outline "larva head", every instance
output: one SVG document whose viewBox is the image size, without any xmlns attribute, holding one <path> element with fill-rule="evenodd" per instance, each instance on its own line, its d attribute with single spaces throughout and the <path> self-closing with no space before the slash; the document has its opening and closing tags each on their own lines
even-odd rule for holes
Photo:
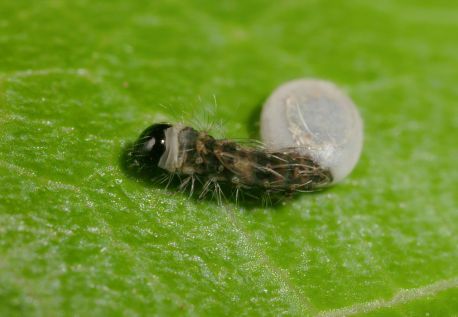
<svg viewBox="0 0 458 317">
<path fill-rule="evenodd" d="M 149 127 L 143 131 L 138 139 L 135 143 L 133 151 L 133 156 L 139 163 L 151 165 L 157 167 L 160 160 L 162 156 L 166 150 L 166 130 L 171 127 L 171 124 L 160 123 L 158 124 L 154 124 Z"/>
<path fill-rule="evenodd" d="M 301 153 L 310 157 L 320 166 L 330 170 L 334 183 L 339 182 L 352 171 L 358 160 L 362 149 L 363 141 L 363 124 L 357 109 L 351 99 L 330 82 L 310 79 L 301 79 L 285 83 L 275 90 L 269 98 L 263 108 L 261 122 L 261 136 L 267 146 L 276 150 L 293 148 Z"/>
</svg>

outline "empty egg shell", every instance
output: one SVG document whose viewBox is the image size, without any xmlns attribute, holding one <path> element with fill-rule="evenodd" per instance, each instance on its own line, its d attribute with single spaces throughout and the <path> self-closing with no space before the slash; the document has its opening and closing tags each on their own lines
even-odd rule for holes
<svg viewBox="0 0 458 317">
<path fill-rule="evenodd" d="M 327 81 L 310 79 L 301 79 L 288 82 L 280 86 L 273 92 L 264 105 L 261 116 L 261 137 L 266 146 L 273 150 L 295 150 L 309 156 L 322 167 L 330 170 L 333 177 L 333 183 L 339 182 L 349 174 L 356 164 L 361 154 L 363 142 L 363 126 L 361 118 L 352 100 L 341 91 L 332 83 Z"/>
</svg>

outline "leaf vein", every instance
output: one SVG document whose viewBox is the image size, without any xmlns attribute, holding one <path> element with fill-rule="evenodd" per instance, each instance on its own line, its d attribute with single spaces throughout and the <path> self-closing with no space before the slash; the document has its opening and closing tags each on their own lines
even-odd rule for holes
<svg viewBox="0 0 458 317">
<path fill-rule="evenodd" d="M 363 303 L 360 303 L 341 308 L 324 311 L 319 313 L 318 316 L 323 317 L 328 317 L 347 316 L 369 312 L 384 308 L 390 308 L 394 306 L 407 303 L 419 299 L 435 295 L 441 292 L 454 288 L 458 288 L 458 277 L 450 279 L 442 280 L 428 285 L 417 288 L 403 289 L 398 292 L 390 299 L 378 299 Z"/>
</svg>

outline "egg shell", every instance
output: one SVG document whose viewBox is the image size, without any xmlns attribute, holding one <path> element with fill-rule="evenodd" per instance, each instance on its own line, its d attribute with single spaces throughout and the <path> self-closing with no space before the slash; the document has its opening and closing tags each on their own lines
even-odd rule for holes
<svg viewBox="0 0 458 317">
<path fill-rule="evenodd" d="M 273 92 L 264 105 L 261 116 L 261 138 L 268 148 L 277 151 L 284 151 L 295 150 L 310 156 L 322 167 L 330 169 L 334 183 L 341 181 L 352 171 L 359 159 L 363 145 L 363 125 L 361 117 L 353 101 L 332 83 L 327 81 L 312 79 L 298 79 L 286 83 L 280 86 Z"/>
</svg>

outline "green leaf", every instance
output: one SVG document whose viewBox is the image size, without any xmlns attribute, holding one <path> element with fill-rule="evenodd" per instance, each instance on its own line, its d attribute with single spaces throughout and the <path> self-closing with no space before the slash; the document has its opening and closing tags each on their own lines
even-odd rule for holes
<svg viewBox="0 0 458 317">
<path fill-rule="evenodd" d="M 2 1 L 0 12 L 0 315 L 5 316 L 200 315 L 286 315 L 449 316 L 458 314 L 458 168 L 457 129 L 458 5 L 449 1 L 305 1 L 194 1 Z M 365 148 L 358 166 L 348 179 L 334 188 L 315 194 L 304 194 L 277 207 L 237 207 L 232 201 L 220 206 L 211 200 L 199 201 L 161 186 L 153 187 L 126 174 L 122 167 L 122 150 L 152 122 L 204 118 L 223 123 L 226 137 L 252 137 L 260 104 L 281 82 L 302 76 L 330 79 L 346 89 L 358 105 L 365 122 Z"/>
</svg>

